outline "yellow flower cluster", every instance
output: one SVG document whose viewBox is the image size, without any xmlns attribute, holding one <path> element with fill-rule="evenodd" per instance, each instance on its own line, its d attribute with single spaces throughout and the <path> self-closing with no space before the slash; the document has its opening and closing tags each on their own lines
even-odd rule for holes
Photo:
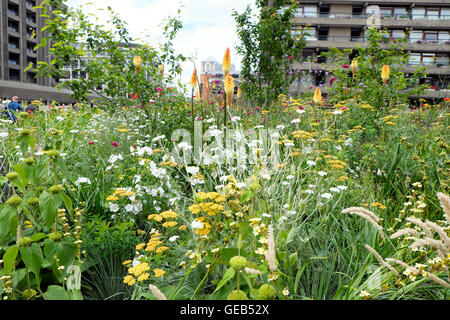
<svg viewBox="0 0 450 320">
<path fill-rule="evenodd" d="M 176 167 L 178 164 L 170 160 L 164 162 L 162 162 L 158 165 L 162 166 L 165 166 Z"/>
<path fill-rule="evenodd" d="M 106 200 L 107 201 L 115 201 L 119 200 L 119 197 L 122 197 L 131 196 L 135 194 L 133 191 L 127 191 L 126 189 L 122 188 L 117 188 L 113 193 L 113 194 L 107 197 Z"/>
<path fill-rule="evenodd" d="M 378 202 L 374 202 L 371 204 L 371 208 L 372 207 L 376 208 L 377 207 L 381 209 L 381 210 L 385 210 L 386 208 L 387 207 L 382 204 Z"/>
<path fill-rule="evenodd" d="M 291 134 L 294 138 L 301 139 L 313 139 L 315 134 L 314 132 L 308 132 L 303 130 L 299 130 L 291 133 Z"/>
<path fill-rule="evenodd" d="M 327 163 L 331 164 L 331 167 L 335 169 L 343 169 L 347 164 L 348 163 L 338 160 L 329 160 Z"/>
<path fill-rule="evenodd" d="M 151 270 L 147 262 L 142 262 L 128 269 L 128 275 L 124 277 L 124 283 L 129 285 L 131 286 L 135 284 L 137 279 L 138 282 L 146 281 L 149 277 L 149 273 L 147 271 Z"/>
</svg>

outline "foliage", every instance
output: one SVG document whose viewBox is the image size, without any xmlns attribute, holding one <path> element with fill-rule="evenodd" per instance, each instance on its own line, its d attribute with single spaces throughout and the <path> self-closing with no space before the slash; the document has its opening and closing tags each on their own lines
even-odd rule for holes
<svg viewBox="0 0 450 320">
<path fill-rule="evenodd" d="M 236 49 L 242 60 L 241 75 L 243 80 L 240 86 L 247 101 L 252 105 L 268 105 L 277 99 L 279 93 L 287 94 L 295 78 L 295 73 L 291 72 L 290 67 L 291 63 L 300 57 L 298 56 L 305 44 L 304 37 L 296 36 L 291 32 L 294 28 L 292 19 L 297 5 L 290 1 L 277 1 L 273 7 L 267 7 L 263 1 L 258 1 L 257 6 L 260 11 L 256 21 L 252 18 L 251 7 L 247 7 L 244 13 L 233 12 L 237 27 L 237 32 L 240 42 Z"/>
</svg>

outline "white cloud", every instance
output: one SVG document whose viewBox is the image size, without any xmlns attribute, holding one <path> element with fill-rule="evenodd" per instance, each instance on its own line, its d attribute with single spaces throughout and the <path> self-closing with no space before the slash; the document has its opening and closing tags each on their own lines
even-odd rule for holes
<svg viewBox="0 0 450 320">
<path fill-rule="evenodd" d="M 141 39 L 157 47 L 158 41 L 161 41 L 162 31 L 161 23 L 168 16 L 176 17 L 178 8 L 182 9 L 180 15 L 184 28 L 180 30 L 175 39 L 174 44 L 176 51 L 181 53 L 188 57 L 193 57 L 198 70 L 200 69 L 200 61 L 209 56 L 213 56 L 221 63 L 226 49 L 229 46 L 231 53 L 231 61 L 239 70 L 240 66 L 240 59 L 236 54 L 234 49 L 238 42 L 234 18 L 232 16 L 233 9 L 241 14 L 249 4 L 254 8 L 254 0 L 130 0 L 69 0 L 67 4 L 77 9 L 81 4 L 83 12 L 90 12 L 99 24 L 106 24 L 108 13 L 106 9 L 109 5 L 128 25 L 128 29 L 133 37 Z M 187 62 L 182 66 L 183 70 L 182 81 L 187 84 L 193 71 L 193 62 Z"/>
</svg>

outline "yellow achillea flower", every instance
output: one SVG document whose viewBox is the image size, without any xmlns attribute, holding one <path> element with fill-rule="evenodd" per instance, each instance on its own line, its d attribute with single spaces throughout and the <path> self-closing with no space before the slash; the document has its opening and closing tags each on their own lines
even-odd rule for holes
<svg viewBox="0 0 450 320">
<path fill-rule="evenodd" d="M 162 246 L 160 247 L 155 250 L 157 254 L 158 253 L 162 253 L 170 248 L 166 247 L 168 246 Z"/>
<path fill-rule="evenodd" d="M 175 221 L 169 221 L 164 223 L 163 222 L 162 226 L 167 228 L 169 227 L 173 227 L 177 225 L 179 223 Z"/>
<path fill-rule="evenodd" d="M 227 75 L 230 71 L 231 67 L 230 52 L 229 48 L 227 48 L 223 59 L 223 71 L 224 75 Z"/>
<path fill-rule="evenodd" d="M 133 61 L 133 62 L 135 69 L 136 73 L 139 73 L 141 71 L 142 67 L 142 58 L 139 56 L 134 56 Z"/>
<path fill-rule="evenodd" d="M 162 217 L 158 214 L 150 214 L 147 218 L 150 220 L 154 220 L 158 222 L 161 222 L 163 218 L 164 217 Z"/>
<path fill-rule="evenodd" d="M 225 84 L 224 82 L 225 91 L 227 99 L 227 105 L 229 106 L 231 105 L 231 101 L 234 90 L 234 80 L 230 73 L 228 73 L 225 78 Z"/>
<path fill-rule="evenodd" d="M 383 65 L 381 72 L 381 77 L 383 81 L 383 84 L 386 84 L 388 79 L 389 79 L 390 71 L 390 69 L 388 65 Z"/>
<path fill-rule="evenodd" d="M 320 88 L 317 88 L 315 91 L 313 99 L 315 105 L 318 106 L 322 104 L 323 99 Z"/>
<path fill-rule="evenodd" d="M 124 283 L 129 285 L 130 286 L 134 285 L 136 282 L 135 278 L 131 275 L 128 275 L 124 277 Z"/>
<path fill-rule="evenodd" d="M 179 230 L 183 231 L 187 229 L 187 226 L 185 225 L 181 225 L 179 228 Z"/>
<path fill-rule="evenodd" d="M 161 216 L 165 219 L 173 218 L 177 218 L 178 216 L 178 214 L 176 212 L 172 211 L 165 211 L 161 213 L 160 212 L 160 216 Z"/>
<path fill-rule="evenodd" d="M 197 71 L 195 67 L 193 73 L 191 77 L 191 81 L 190 84 L 193 88 L 197 86 Z"/>
<path fill-rule="evenodd" d="M 111 195 L 107 197 L 106 200 L 107 201 L 115 201 L 119 200 L 119 198 L 113 195 Z"/>
<path fill-rule="evenodd" d="M 139 250 L 143 249 L 143 248 L 145 245 L 145 243 L 141 243 L 137 245 L 136 244 L 136 248 L 135 246 L 136 250 L 140 251 Z"/>
<path fill-rule="evenodd" d="M 153 271 L 155 275 L 155 277 L 157 277 L 158 278 L 163 276 L 166 272 L 164 270 L 157 268 L 158 269 L 154 269 Z"/>
<path fill-rule="evenodd" d="M 127 260 L 123 262 L 123 265 L 128 265 L 132 263 L 132 260 Z"/>
<path fill-rule="evenodd" d="M 140 275 L 137 279 L 137 281 L 141 282 L 147 280 L 149 277 L 149 273 L 144 273 Z"/>
</svg>

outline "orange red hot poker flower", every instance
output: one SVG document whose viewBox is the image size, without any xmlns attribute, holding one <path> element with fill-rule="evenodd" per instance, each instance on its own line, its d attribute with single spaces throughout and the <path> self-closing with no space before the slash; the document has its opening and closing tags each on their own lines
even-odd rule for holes
<svg viewBox="0 0 450 320">
<path fill-rule="evenodd" d="M 197 85 L 197 71 L 195 67 L 192 75 L 190 84 L 192 87 L 196 87 Z"/>
<path fill-rule="evenodd" d="M 223 59 L 223 69 L 224 75 L 227 75 L 230 71 L 231 67 L 230 52 L 229 48 L 227 48 Z"/>
<path fill-rule="evenodd" d="M 225 78 L 225 84 L 224 82 L 225 91 L 227 98 L 227 105 L 230 105 L 231 103 L 232 96 L 234 91 L 234 80 L 230 73 L 228 73 Z"/>
<path fill-rule="evenodd" d="M 383 84 L 386 84 L 388 79 L 389 79 L 390 71 L 390 69 L 388 65 L 383 65 L 381 72 L 381 77 L 383 81 Z"/>
<path fill-rule="evenodd" d="M 317 88 L 315 91 L 313 99 L 315 105 L 318 106 L 322 104 L 323 100 L 323 99 L 320 88 Z"/>
</svg>

